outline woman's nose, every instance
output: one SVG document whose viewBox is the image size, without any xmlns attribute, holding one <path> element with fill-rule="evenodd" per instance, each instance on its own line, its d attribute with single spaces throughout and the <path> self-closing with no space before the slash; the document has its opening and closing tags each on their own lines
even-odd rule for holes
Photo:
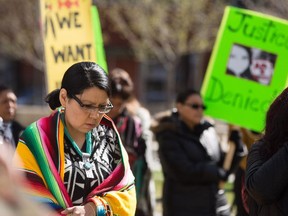
<svg viewBox="0 0 288 216">
<path fill-rule="evenodd" d="M 90 117 L 95 119 L 99 118 L 100 114 L 99 114 L 98 110 L 94 110 L 96 111 L 91 111 L 89 115 Z"/>
</svg>

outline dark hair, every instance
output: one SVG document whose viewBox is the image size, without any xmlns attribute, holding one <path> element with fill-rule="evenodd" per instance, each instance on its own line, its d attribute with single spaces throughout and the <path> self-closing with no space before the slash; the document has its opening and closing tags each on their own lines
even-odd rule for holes
<svg viewBox="0 0 288 216">
<path fill-rule="evenodd" d="M 183 103 L 181 104 L 185 103 L 188 97 L 195 94 L 200 96 L 201 97 L 200 93 L 197 91 L 193 89 L 188 89 L 186 90 L 185 90 L 179 93 L 176 98 L 176 103 Z"/>
<path fill-rule="evenodd" d="M 241 48 L 247 52 L 248 54 L 249 66 L 241 73 L 244 78 L 248 79 L 252 79 L 252 80 L 254 79 L 251 74 L 250 69 L 250 67 L 249 67 L 252 63 L 252 53 L 251 48 L 244 46 L 240 44 L 235 44 L 231 47 L 237 46 Z M 231 74 L 235 75 L 235 72 L 227 67 L 227 74 Z"/>
<path fill-rule="evenodd" d="M 6 91 L 7 90 L 13 92 L 14 92 L 12 88 L 4 84 L 0 84 L 0 92 Z"/>
<path fill-rule="evenodd" d="M 262 151 L 265 155 L 269 159 L 273 154 L 277 152 L 278 149 L 284 145 L 284 143 L 288 141 L 288 126 L 287 122 L 288 116 L 288 88 L 287 88 L 283 90 L 281 94 L 277 96 L 270 106 L 266 114 L 266 119 L 265 132 L 263 136 L 264 145 L 262 149 Z"/>
<path fill-rule="evenodd" d="M 69 67 L 62 78 L 61 87 L 67 90 L 68 96 L 71 95 L 81 94 L 85 89 L 92 87 L 97 87 L 100 89 L 105 91 L 109 98 L 111 95 L 109 81 L 108 77 L 105 71 L 97 64 L 93 62 L 78 62 Z M 56 89 L 50 93 L 46 96 L 45 100 L 49 105 L 52 110 L 56 109 L 57 107 L 61 106 L 59 98 L 60 89 Z"/>
<path fill-rule="evenodd" d="M 124 70 L 119 68 L 114 68 L 109 74 L 110 81 L 111 87 L 111 91 L 112 97 L 119 97 L 125 101 L 129 99 L 133 96 L 133 83 L 128 73 Z"/>
</svg>

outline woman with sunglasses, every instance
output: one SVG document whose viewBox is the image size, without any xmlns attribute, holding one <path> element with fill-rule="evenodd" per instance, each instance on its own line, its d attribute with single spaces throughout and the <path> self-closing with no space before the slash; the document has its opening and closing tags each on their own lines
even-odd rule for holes
<svg viewBox="0 0 288 216">
<path fill-rule="evenodd" d="M 219 185 L 219 181 L 226 181 L 230 173 L 238 163 L 235 159 L 229 171 L 222 168 L 223 164 L 224 154 L 219 143 L 217 135 L 213 125 L 203 119 L 203 111 L 206 108 L 199 93 L 194 90 L 187 90 L 177 95 L 176 108 L 171 115 L 161 117 L 156 124 L 152 127 L 159 145 L 158 151 L 164 177 L 163 193 L 162 197 L 163 201 L 163 216 L 170 216 L 175 215 L 188 216 L 192 215 L 203 216 L 223 215 L 230 216 L 230 208 L 225 197 L 224 190 L 220 190 Z M 240 154 L 243 149 L 237 147 L 236 155 Z"/>
<path fill-rule="evenodd" d="M 64 74 L 60 88 L 53 91 L 46 96 L 46 101 L 54 112 L 50 116 L 42 118 L 28 126 L 21 136 L 16 151 L 23 163 L 17 165 L 19 169 L 27 178 L 25 191 L 34 201 L 46 204 L 61 215 L 80 216 L 91 216 L 134 215 L 136 206 L 136 198 L 134 184 L 134 177 L 130 169 L 127 154 L 122 144 L 116 128 L 111 119 L 106 115 L 113 107 L 109 99 L 110 95 L 109 79 L 104 70 L 98 65 L 92 62 L 80 62 L 72 65 Z"/>
</svg>

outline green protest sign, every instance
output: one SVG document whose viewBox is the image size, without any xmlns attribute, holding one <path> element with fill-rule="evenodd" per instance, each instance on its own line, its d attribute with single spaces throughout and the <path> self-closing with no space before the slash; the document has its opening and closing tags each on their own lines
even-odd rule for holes
<svg viewBox="0 0 288 216">
<path fill-rule="evenodd" d="M 205 114 L 214 118 L 257 131 L 262 131 L 264 126 L 266 112 L 270 104 L 277 95 L 287 86 L 288 68 L 288 21 L 282 19 L 252 11 L 228 6 L 225 11 L 204 80 L 201 91 L 204 102 L 207 107 Z"/>
<path fill-rule="evenodd" d="M 94 4 L 91 8 L 92 18 L 92 25 L 95 43 L 96 53 L 96 61 L 104 70 L 108 72 L 108 70 L 105 53 L 103 40 L 102 36 L 102 32 L 100 20 L 98 10 L 96 6 Z"/>
</svg>

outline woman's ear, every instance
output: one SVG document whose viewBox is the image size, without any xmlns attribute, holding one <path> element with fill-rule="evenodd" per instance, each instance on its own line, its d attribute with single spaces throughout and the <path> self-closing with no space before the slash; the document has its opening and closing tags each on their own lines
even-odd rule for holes
<svg viewBox="0 0 288 216">
<path fill-rule="evenodd" d="M 61 90 L 60 88 L 59 99 L 59 100 L 61 104 L 61 106 L 65 108 L 66 106 L 66 104 L 68 100 L 67 92 L 66 89 L 62 88 Z"/>
</svg>

